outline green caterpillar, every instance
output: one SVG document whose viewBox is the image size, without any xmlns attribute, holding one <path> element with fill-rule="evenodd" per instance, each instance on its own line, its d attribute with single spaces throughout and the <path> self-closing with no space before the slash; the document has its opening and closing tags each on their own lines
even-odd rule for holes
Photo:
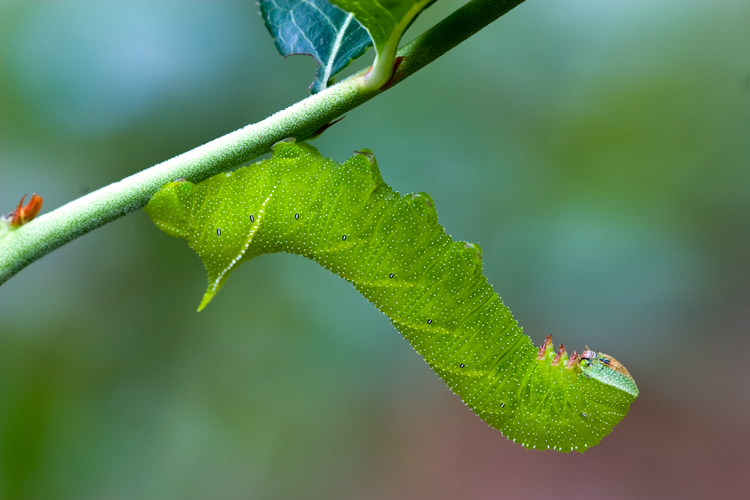
<svg viewBox="0 0 750 500">
<path fill-rule="evenodd" d="M 445 382 L 478 415 L 509 438 L 529 448 L 583 451 L 599 442 L 625 415 L 639 392 L 631 376 L 619 362 L 604 354 L 586 350 L 568 357 L 561 345 L 555 353 L 549 335 L 540 348 L 534 346 L 482 274 L 482 251 L 478 244 L 453 241 L 438 223 L 434 203 L 427 193 L 400 195 L 383 182 L 373 154 L 368 150 L 359 151 L 342 165 L 322 157 L 314 147 L 288 140 L 275 144 L 272 158 L 230 173 L 222 173 L 196 185 L 183 179 L 164 186 L 150 201 L 145 209 L 159 228 L 173 236 L 185 238 L 202 259 L 207 270 L 209 285 L 198 310 L 204 308 L 239 264 L 262 254 L 283 251 L 306 256 L 352 283 L 358 291 L 379 308 Z"/>
</svg>

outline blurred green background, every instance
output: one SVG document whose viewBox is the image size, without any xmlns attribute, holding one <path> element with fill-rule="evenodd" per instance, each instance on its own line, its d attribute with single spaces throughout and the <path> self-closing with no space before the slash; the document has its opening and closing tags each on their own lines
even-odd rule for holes
<svg viewBox="0 0 750 500">
<path fill-rule="evenodd" d="M 195 313 L 206 284 L 201 262 L 185 244 L 158 231 L 142 210 L 95 231 L 36 262 L 0 288 L 0 498 L 24 498 L 739 498 L 747 496 L 747 467 L 750 462 L 750 380 L 745 367 L 750 340 L 750 8 L 747 1 L 529 1 L 402 84 L 357 109 L 314 143 L 324 154 L 341 162 L 359 147 L 375 150 L 385 180 L 400 192 L 427 191 L 434 197 L 442 225 L 456 238 L 482 244 L 486 274 L 536 344 L 550 332 L 571 351 L 587 345 L 618 357 L 633 374 L 642 393 L 626 419 L 598 446 L 581 455 L 525 450 L 486 426 L 448 390 L 382 315 L 342 280 L 299 256 L 267 255 L 238 270 L 204 313 Z M 25 192 L 44 196 L 44 213 L 89 192 L 266 116 L 305 97 L 315 69 L 310 57 L 280 58 L 251 0 L 228 2 L 0 2 L 0 211 L 9 212 Z M 444 0 L 428 10 L 405 36 L 409 39 L 460 5 Z M 369 52 L 355 68 L 372 62 Z"/>
</svg>

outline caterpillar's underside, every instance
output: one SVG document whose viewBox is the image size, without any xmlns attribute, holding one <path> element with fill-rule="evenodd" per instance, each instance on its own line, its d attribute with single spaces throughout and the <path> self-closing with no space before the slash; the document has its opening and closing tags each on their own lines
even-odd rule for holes
<svg viewBox="0 0 750 500">
<path fill-rule="evenodd" d="M 285 140 L 275 145 L 272 158 L 227 174 L 219 174 L 197 185 L 183 180 L 167 185 L 152 198 L 146 209 L 159 228 L 172 235 L 185 238 L 203 260 L 210 284 L 199 309 L 204 308 L 238 264 L 265 253 L 285 251 L 310 258 L 349 281 L 393 321 L 394 325 L 445 381 L 480 417 L 511 439 L 533 448 L 582 451 L 600 441 L 625 415 L 639 392 L 629 373 L 613 357 L 587 350 L 569 358 L 561 347 L 556 353 L 549 337 L 540 348 L 534 347 L 482 273 L 482 253 L 479 245 L 453 241 L 438 223 L 434 204 L 427 193 L 400 195 L 383 182 L 372 153 L 364 149 L 342 165 L 321 157 L 314 147 Z"/>
</svg>

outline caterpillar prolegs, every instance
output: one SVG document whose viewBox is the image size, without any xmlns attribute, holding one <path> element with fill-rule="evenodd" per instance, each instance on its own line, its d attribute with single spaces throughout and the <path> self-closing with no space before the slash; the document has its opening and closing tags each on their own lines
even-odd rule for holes
<svg viewBox="0 0 750 500">
<path fill-rule="evenodd" d="M 482 251 L 478 244 L 453 241 L 438 223 L 434 203 L 427 193 L 400 195 L 383 182 L 373 154 L 368 150 L 359 151 L 342 165 L 322 157 L 314 147 L 287 140 L 274 145 L 272 158 L 229 173 L 219 174 L 198 184 L 182 180 L 167 185 L 155 194 L 145 209 L 159 228 L 173 236 L 185 238 L 202 259 L 208 274 L 208 288 L 198 310 L 206 306 L 238 264 L 265 253 L 288 252 L 308 257 L 345 279 L 389 317 L 393 324 L 456 394 L 486 422 L 525 447 L 580 452 L 598 443 L 625 415 L 639 391 L 627 370 L 610 356 L 588 350 L 568 356 L 562 347 L 555 352 L 549 335 L 540 348 L 534 347 L 482 273 Z"/>
</svg>

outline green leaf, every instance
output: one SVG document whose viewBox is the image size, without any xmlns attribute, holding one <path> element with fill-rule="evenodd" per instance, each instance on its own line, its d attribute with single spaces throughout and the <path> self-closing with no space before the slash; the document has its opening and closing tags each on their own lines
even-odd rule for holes
<svg viewBox="0 0 750 500">
<path fill-rule="evenodd" d="M 205 263 L 209 282 L 199 310 L 206 306 L 238 265 L 264 253 L 287 252 L 308 257 L 352 283 L 359 292 L 381 310 L 442 379 L 478 416 L 510 438 L 532 448 L 582 451 L 598 442 L 624 417 L 639 391 L 628 371 L 612 357 L 586 349 L 581 355 L 552 350 L 551 335 L 538 350 L 527 337 L 482 272 L 482 252 L 479 245 L 453 240 L 438 223 L 435 205 L 427 193 L 400 195 L 384 183 L 372 152 L 364 149 L 342 164 L 321 157 L 313 146 L 284 141 L 274 145 L 272 158 L 195 184 L 184 180 L 169 184 L 156 193 L 145 208 L 158 227 L 173 236 L 185 238 Z"/>
<path fill-rule="evenodd" d="M 332 3 L 353 14 L 356 19 L 367 29 L 375 45 L 377 53 L 376 59 L 371 70 L 364 78 L 364 86 L 369 89 L 377 89 L 386 83 L 392 76 L 396 53 L 400 39 L 406 30 L 421 12 L 436 0 L 331 0 Z"/>
<path fill-rule="evenodd" d="M 312 56 L 319 64 L 314 81 L 309 88 L 312 93 L 317 93 L 333 83 L 333 77 L 346 67 L 351 61 L 361 56 L 373 44 L 370 36 L 351 13 L 346 12 L 333 5 L 327 0 L 260 0 L 261 13 L 267 28 L 273 37 L 278 50 L 284 56 L 303 54 Z"/>
</svg>

